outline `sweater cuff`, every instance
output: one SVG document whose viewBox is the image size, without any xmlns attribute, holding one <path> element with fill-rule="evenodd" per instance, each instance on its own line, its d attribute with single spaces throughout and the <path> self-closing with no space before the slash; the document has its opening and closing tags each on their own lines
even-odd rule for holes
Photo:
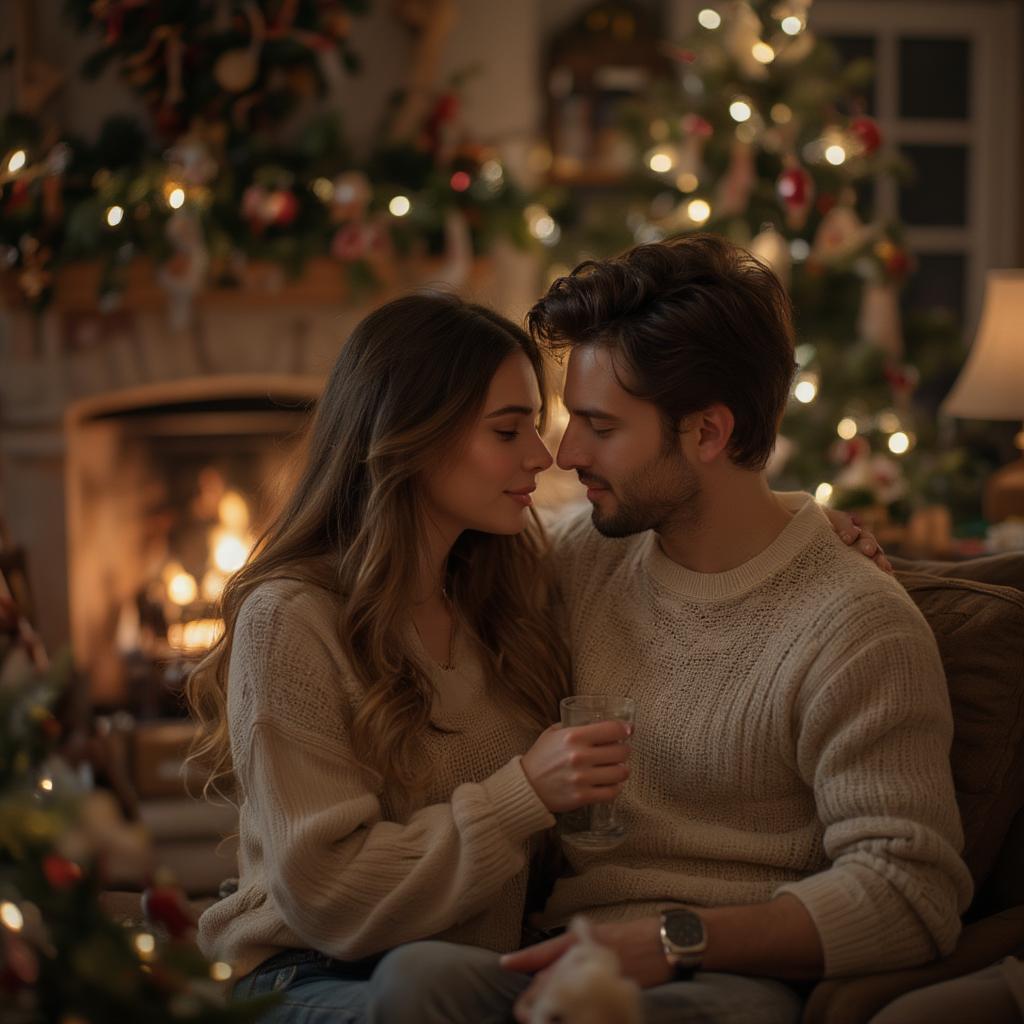
<svg viewBox="0 0 1024 1024">
<path fill-rule="evenodd" d="M 863 894 L 850 891 L 833 868 L 800 880 L 779 886 L 772 897 L 788 892 L 800 900 L 810 915 L 818 932 L 823 949 L 824 977 L 828 978 L 892 968 L 886 961 L 900 950 L 914 951 L 920 941 L 918 932 L 907 919 L 897 916 L 881 921 L 876 906 L 863 898 Z M 899 957 L 900 967 L 914 960 L 914 956 Z M 884 928 L 884 939 L 878 932 Z"/>
<path fill-rule="evenodd" d="M 521 767 L 521 758 L 517 756 L 485 780 L 481 784 L 494 809 L 495 814 L 503 830 L 511 841 L 517 842 L 555 824 L 555 819 L 540 799 Z"/>
</svg>

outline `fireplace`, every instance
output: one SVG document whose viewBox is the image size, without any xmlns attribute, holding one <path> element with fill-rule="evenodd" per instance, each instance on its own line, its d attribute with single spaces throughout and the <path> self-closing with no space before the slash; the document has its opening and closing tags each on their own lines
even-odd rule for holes
<svg viewBox="0 0 1024 1024">
<path fill-rule="evenodd" d="M 180 709 L 180 689 L 189 667 L 221 634 L 216 602 L 227 576 L 242 565 L 254 541 L 288 490 L 302 431 L 321 385 L 321 377 L 270 376 L 262 374 L 179 380 L 104 394 L 71 404 L 65 417 L 69 609 L 71 638 L 76 666 L 88 682 L 91 702 L 98 708 L 127 708 L 142 717 L 163 716 Z"/>
</svg>

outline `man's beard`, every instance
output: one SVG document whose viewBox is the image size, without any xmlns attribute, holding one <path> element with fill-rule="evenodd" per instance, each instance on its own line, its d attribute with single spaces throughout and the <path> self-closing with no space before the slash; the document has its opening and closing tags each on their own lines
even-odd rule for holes
<svg viewBox="0 0 1024 1024">
<path fill-rule="evenodd" d="M 592 520 L 595 527 L 604 537 L 617 538 L 629 536 L 648 530 L 660 530 L 669 524 L 696 523 L 699 517 L 700 484 L 695 473 L 681 452 L 671 451 L 658 456 L 638 469 L 613 492 L 619 506 L 612 513 L 603 513 L 597 503 L 593 505 Z M 580 481 L 610 488 L 608 481 L 580 472 Z"/>
</svg>

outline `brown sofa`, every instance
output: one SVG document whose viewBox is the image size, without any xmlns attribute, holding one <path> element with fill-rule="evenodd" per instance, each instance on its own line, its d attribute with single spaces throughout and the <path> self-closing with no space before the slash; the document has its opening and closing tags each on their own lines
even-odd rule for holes
<svg viewBox="0 0 1024 1024">
<path fill-rule="evenodd" d="M 950 564 L 894 560 L 898 576 L 934 630 L 947 675 L 955 721 L 955 735 L 951 758 L 966 839 L 964 855 L 977 887 L 958 946 L 950 956 L 918 968 L 822 981 L 813 988 L 806 1004 L 802 1024 L 865 1024 L 886 1005 L 906 992 L 981 969 L 1009 954 L 1024 953 L 1024 556 L 1024 552 Z M 113 915 L 132 921 L 139 919 L 138 895 L 109 893 L 106 900 Z M 204 909 L 213 899 L 194 900 L 196 910 Z"/>
<path fill-rule="evenodd" d="M 886 1005 L 904 993 L 978 970 L 1012 954 L 1024 954 L 1024 552 L 953 563 L 908 562 L 893 558 L 896 573 L 934 630 L 946 672 L 956 726 L 951 758 L 965 835 L 964 857 L 975 881 L 975 892 L 957 948 L 949 956 L 918 968 L 823 981 L 813 988 L 806 1005 L 802 1024 L 865 1024 Z"/>
</svg>

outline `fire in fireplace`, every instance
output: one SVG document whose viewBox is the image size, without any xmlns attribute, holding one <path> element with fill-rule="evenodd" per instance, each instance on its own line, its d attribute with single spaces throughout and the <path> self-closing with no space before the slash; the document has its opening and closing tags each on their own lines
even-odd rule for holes
<svg viewBox="0 0 1024 1024">
<path fill-rule="evenodd" d="M 217 640 L 222 628 L 216 606 L 227 577 L 243 565 L 256 538 L 290 483 L 295 450 L 319 388 L 318 378 L 269 379 L 262 376 L 181 381 L 93 398 L 70 407 L 66 421 L 70 616 L 74 661 L 87 680 L 94 706 L 126 708 L 143 717 L 173 713 L 180 708 L 180 687 L 191 663 Z"/>
</svg>

